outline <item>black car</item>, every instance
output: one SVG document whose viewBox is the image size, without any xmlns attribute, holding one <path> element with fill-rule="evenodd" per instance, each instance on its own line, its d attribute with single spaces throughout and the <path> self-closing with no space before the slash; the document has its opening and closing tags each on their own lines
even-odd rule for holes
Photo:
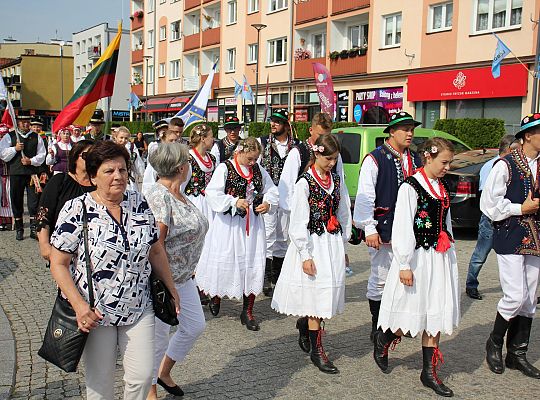
<svg viewBox="0 0 540 400">
<path fill-rule="evenodd" d="M 450 171 L 446 174 L 445 179 L 449 186 L 451 202 L 451 208 L 452 226 L 455 228 L 477 228 L 481 213 L 479 206 L 480 199 L 479 184 L 480 171 L 483 165 L 498 155 L 498 149 L 483 149 L 463 152 L 455 155 Z"/>
</svg>

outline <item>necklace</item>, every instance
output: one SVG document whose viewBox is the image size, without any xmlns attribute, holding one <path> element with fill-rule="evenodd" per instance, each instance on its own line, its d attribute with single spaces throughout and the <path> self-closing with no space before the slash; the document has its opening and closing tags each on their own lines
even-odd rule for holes
<svg viewBox="0 0 540 400">
<path fill-rule="evenodd" d="M 248 169 L 248 174 L 246 175 L 244 174 L 240 165 L 237 160 L 237 155 L 235 155 L 234 158 L 236 168 L 240 176 L 248 181 L 248 183 L 251 182 L 251 181 L 253 177 L 253 171 L 251 167 L 247 167 Z"/>
<path fill-rule="evenodd" d="M 328 173 L 326 178 L 325 179 L 321 178 L 316 169 L 314 165 L 311 165 L 311 170 L 316 180 L 323 189 L 328 190 L 331 186 L 332 183 L 331 178 L 331 174 Z"/>
<path fill-rule="evenodd" d="M 109 208 L 109 206 L 106 205 L 105 201 L 99 194 L 96 189 L 95 194 L 98 199 L 105 207 Z M 120 208 L 120 204 L 117 204 L 109 201 L 109 203 L 112 203 L 110 207 L 112 208 Z"/>
<path fill-rule="evenodd" d="M 445 209 L 449 207 L 450 201 L 449 197 L 444 187 L 444 186 L 438 178 L 437 180 L 441 192 L 440 196 L 434 189 L 430 181 L 425 172 L 425 168 L 421 168 L 420 171 L 427 184 L 431 194 L 438 200 L 442 202 L 442 205 Z"/>
<path fill-rule="evenodd" d="M 404 166 L 403 159 L 403 154 L 401 153 L 396 149 L 387 141 L 386 140 L 385 144 L 389 151 L 397 157 L 400 163 L 403 175 L 404 180 L 405 179 L 413 174 L 413 170 L 412 159 L 410 151 L 406 148 L 406 154 L 408 163 L 408 167 L 406 171 Z"/>
<path fill-rule="evenodd" d="M 212 159 L 207 155 L 209 154 L 205 154 L 205 157 L 202 157 L 195 147 L 193 149 L 194 153 L 198 160 L 202 163 L 204 167 L 208 169 L 212 168 L 213 164 Z M 207 160 L 204 159 L 206 158 Z"/>
</svg>

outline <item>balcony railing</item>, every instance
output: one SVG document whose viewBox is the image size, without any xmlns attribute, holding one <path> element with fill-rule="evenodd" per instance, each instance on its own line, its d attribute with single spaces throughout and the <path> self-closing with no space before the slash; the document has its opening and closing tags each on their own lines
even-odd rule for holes
<svg viewBox="0 0 540 400">
<path fill-rule="evenodd" d="M 326 61 L 325 57 L 319 58 L 313 58 L 301 60 L 296 60 L 294 64 L 294 79 L 300 79 L 313 78 L 314 74 L 312 64 L 315 63 L 320 63 L 325 65 Z"/>
<path fill-rule="evenodd" d="M 199 48 L 200 46 L 200 33 L 189 35 L 184 37 L 184 51 L 187 51 Z"/>
<path fill-rule="evenodd" d="M 143 95 L 143 84 L 135 84 L 137 85 L 132 85 L 131 88 L 132 92 L 138 96 L 138 97 L 142 97 Z"/>
<path fill-rule="evenodd" d="M 339 76 L 357 74 L 363 74 L 367 73 L 367 55 L 358 55 L 358 56 L 346 58 L 345 59 L 339 58 L 334 60 L 330 60 L 330 71 L 332 76 Z"/>
<path fill-rule="evenodd" d="M 133 31 L 142 28 L 144 25 L 144 21 L 143 17 L 131 17 L 133 18 L 131 21 L 131 30 Z"/>
<path fill-rule="evenodd" d="M 140 63 L 143 61 L 143 50 L 141 49 L 136 50 L 132 51 L 131 63 L 133 64 Z"/>
<path fill-rule="evenodd" d="M 296 7 L 296 24 L 299 24 L 315 20 L 326 17 L 328 14 L 328 0 L 310 0 L 309 2 L 303 3 L 299 3 Z"/>
<path fill-rule="evenodd" d="M 216 27 L 218 28 L 208 29 L 202 32 L 202 47 L 221 43 L 220 42 L 220 27 Z"/>
<path fill-rule="evenodd" d="M 355 10 L 368 7 L 370 6 L 370 0 L 333 0 L 332 5 L 332 14 L 337 14 Z"/>
<path fill-rule="evenodd" d="M 185 0 L 185 5 L 184 9 L 187 10 L 194 8 L 201 5 L 201 0 Z"/>
<path fill-rule="evenodd" d="M 88 47 L 87 52 L 89 61 L 90 60 L 96 60 L 100 58 L 101 56 L 101 45 L 97 45 L 99 46 L 92 46 Z"/>
</svg>

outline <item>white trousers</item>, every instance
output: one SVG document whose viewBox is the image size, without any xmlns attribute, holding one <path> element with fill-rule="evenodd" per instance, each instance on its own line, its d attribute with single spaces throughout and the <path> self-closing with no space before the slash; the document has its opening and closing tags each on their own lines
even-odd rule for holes
<svg viewBox="0 0 540 400">
<path fill-rule="evenodd" d="M 497 255 L 500 283 L 504 295 L 498 303 L 497 310 L 507 321 L 519 315 L 526 317 L 531 318 L 535 315 L 537 301 L 536 292 L 538 285 L 540 266 L 540 257 L 525 255 Z"/>
<path fill-rule="evenodd" d="M 154 313 L 150 306 L 136 323 L 125 326 L 101 326 L 91 331 L 88 337 L 83 355 L 85 366 L 87 400 L 114 400 L 114 382 L 118 347 L 122 358 L 124 373 L 123 379 L 125 383 L 124 400 L 145 400 L 152 384 L 152 379 L 154 352 Z"/>
<path fill-rule="evenodd" d="M 367 293 L 366 297 L 370 300 L 377 301 L 381 301 L 382 296 L 390 267 L 392 262 L 393 254 L 391 244 L 381 244 L 379 250 L 368 248 L 371 261 L 371 272 L 368 280 Z"/>
<path fill-rule="evenodd" d="M 263 214 L 263 217 L 265 225 L 266 240 L 267 248 L 267 258 L 274 258 L 272 257 L 284 258 L 288 247 L 288 239 L 289 219 L 290 213 L 279 207 L 276 212 Z"/>
<path fill-rule="evenodd" d="M 176 362 L 182 361 L 193 347 L 197 339 L 204 331 L 206 324 L 204 315 L 196 283 L 193 279 L 189 279 L 188 281 L 182 284 L 177 284 L 176 288 L 180 298 L 180 305 L 179 324 L 173 336 L 169 337 L 171 326 L 166 324 L 157 318 L 155 320 L 155 331 L 156 349 L 154 361 L 154 371 L 152 384 L 156 384 L 160 366 L 165 354 L 170 358 Z"/>
</svg>

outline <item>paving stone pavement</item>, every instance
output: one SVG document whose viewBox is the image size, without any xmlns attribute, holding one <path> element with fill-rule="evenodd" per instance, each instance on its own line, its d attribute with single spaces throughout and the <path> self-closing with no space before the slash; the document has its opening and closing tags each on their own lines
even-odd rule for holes
<svg viewBox="0 0 540 400">
<path fill-rule="evenodd" d="M 270 310 L 270 300 L 262 296 L 257 299 L 254 313 L 261 321 L 261 332 L 248 332 L 239 322 L 241 303 L 224 300 L 219 318 L 213 318 L 206 308 L 207 328 L 188 357 L 174 368 L 173 377 L 186 393 L 185 399 L 286 399 L 299 398 L 402 399 L 437 398 L 429 389 L 424 388 L 419 380 L 422 359 L 420 339 L 405 339 L 390 355 L 391 374 L 382 374 L 372 360 L 372 346 L 369 340 L 370 314 L 365 294 L 369 268 L 366 247 L 362 245 L 348 247 L 354 276 L 347 278 L 346 304 L 345 313 L 326 322 L 325 347 L 341 373 L 331 376 L 319 372 L 311 363 L 308 356 L 298 348 L 295 318 L 280 315 Z M 84 399 L 84 373 L 67 374 L 43 361 L 37 354 L 55 296 L 55 286 L 47 268 L 40 258 L 37 243 L 29 239 L 19 242 L 14 241 L 14 232 L 1 232 L 0 237 L 0 303 L 10 323 L 16 343 L 16 377 L 11 399 Z M 495 256 L 491 254 L 480 276 L 483 301 L 473 301 L 464 295 L 461 300 L 462 318 L 460 326 L 452 336 L 442 338 L 441 347 L 445 360 L 439 376 L 454 390 L 457 399 L 482 399 L 521 398 L 537 396 L 540 384 L 516 371 L 507 371 L 501 376 L 489 372 L 484 360 L 484 346 L 491 327 L 500 293 Z M 461 283 L 463 288 L 469 259 L 475 244 L 473 233 L 460 232 L 457 244 Z M 528 358 L 540 368 L 540 323 L 534 323 Z M 116 395 L 121 399 L 121 361 L 118 365 Z M 0 362 L 0 377 L 9 365 L 3 358 Z M 165 399 L 165 392 L 159 390 L 159 395 Z"/>
</svg>

